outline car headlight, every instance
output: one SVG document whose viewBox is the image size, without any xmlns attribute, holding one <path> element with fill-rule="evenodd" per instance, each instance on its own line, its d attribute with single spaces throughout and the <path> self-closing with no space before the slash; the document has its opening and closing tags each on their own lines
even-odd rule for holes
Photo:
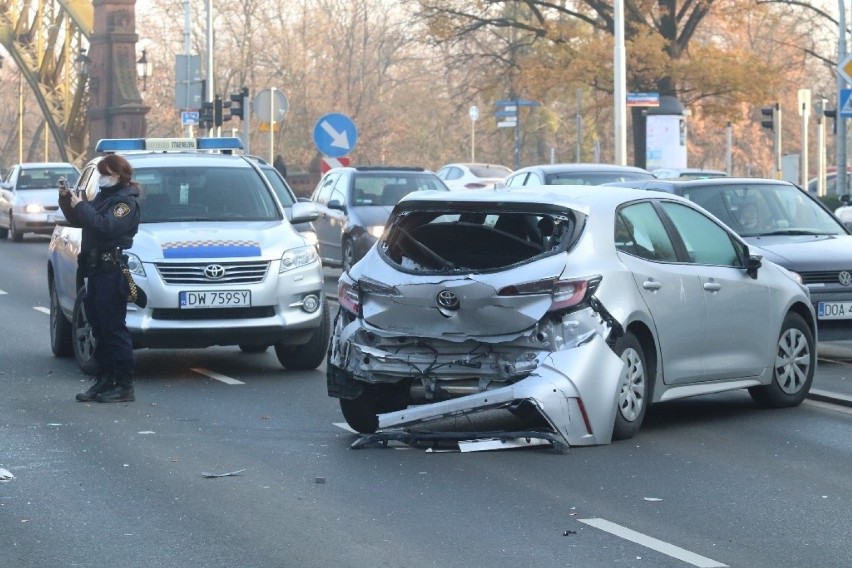
<svg viewBox="0 0 852 568">
<path fill-rule="evenodd" d="M 146 276 L 142 262 L 135 254 L 124 252 L 128 258 L 127 265 L 129 270 L 133 275 L 140 276 Z"/>
<path fill-rule="evenodd" d="M 36 214 L 44 212 L 44 207 L 39 204 L 27 204 L 24 209 L 25 213 Z"/>
<path fill-rule="evenodd" d="M 369 234 L 377 239 L 380 239 L 385 229 L 384 225 L 379 225 L 375 226 L 370 226 L 366 229 Z"/>
<path fill-rule="evenodd" d="M 281 273 L 317 262 L 319 258 L 315 246 L 305 246 L 288 250 L 282 255 L 279 273 Z"/>
<path fill-rule="evenodd" d="M 312 230 L 306 230 L 304 231 L 300 231 L 300 233 L 308 244 L 314 246 L 318 246 L 318 238 L 316 232 Z"/>
</svg>

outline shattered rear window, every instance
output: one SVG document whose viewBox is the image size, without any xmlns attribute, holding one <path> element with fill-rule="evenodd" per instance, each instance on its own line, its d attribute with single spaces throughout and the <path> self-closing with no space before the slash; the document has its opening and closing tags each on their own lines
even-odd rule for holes
<svg viewBox="0 0 852 568">
<path fill-rule="evenodd" d="M 568 209 L 536 205 L 471 203 L 457 204 L 452 209 L 429 203 L 425 207 L 409 204 L 407 208 L 396 212 L 390 223 L 390 228 L 378 247 L 384 258 L 406 271 L 420 272 L 495 271 L 569 249 L 576 242 L 585 218 L 584 214 Z"/>
</svg>

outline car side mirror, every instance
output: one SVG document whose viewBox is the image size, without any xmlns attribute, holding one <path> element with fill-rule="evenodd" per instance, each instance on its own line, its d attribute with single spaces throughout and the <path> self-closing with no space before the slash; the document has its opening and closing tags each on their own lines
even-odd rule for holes
<svg viewBox="0 0 852 568">
<path fill-rule="evenodd" d="M 747 263 L 746 272 L 749 277 L 756 279 L 758 274 L 758 270 L 762 265 L 762 255 L 749 254 Z"/>
<path fill-rule="evenodd" d="M 316 220 L 319 216 L 320 211 L 316 203 L 311 201 L 307 202 L 297 202 L 292 205 L 290 211 L 290 219 L 291 223 L 295 223 L 310 222 Z"/>
<path fill-rule="evenodd" d="M 0 188 L 7 190 L 11 190 L 13 186 L 12 185 L 10 182 L 4 182 L 0 183 Z"/>
<path fill-rule="evenodd" d="M 328 202 L 326 206 L 330 209 L 335 210 L 344 211 L 345 213 L 346 208 L 344 204 L 340 201 L 335 199 Z"/>
<path fill-rule="evenodd" d="M 843 205 L 848 205 L 850 201 L 850 196 L 849 194 L 845 194 L 839 197 L 840 201 Z"/>
</svg>

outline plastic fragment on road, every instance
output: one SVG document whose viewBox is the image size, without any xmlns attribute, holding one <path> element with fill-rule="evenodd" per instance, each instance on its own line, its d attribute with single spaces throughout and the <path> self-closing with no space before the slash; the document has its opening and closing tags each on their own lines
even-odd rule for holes
<svg viewBox="0 0 852 568">
<path fill-rule="evenodd" d="M 6 482 L 11 480 L 15 478 L 15 477 L 12 473 L 7 470 L 3 468 L 0 468 L 0 482 Z"/>
<path fill-rule="evenodd" d="M 217 473 L 201 472 L 201 475 L 206 478 L 215 478 L 231 476 L 236 476 L 247 470 L 244 469 L 223 473 Z"/>
</svg>

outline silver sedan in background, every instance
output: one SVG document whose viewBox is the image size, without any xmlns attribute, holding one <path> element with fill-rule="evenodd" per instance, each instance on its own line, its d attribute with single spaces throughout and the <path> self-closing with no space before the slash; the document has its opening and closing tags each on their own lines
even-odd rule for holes
<svg viewBox="0 0 852 568">
<path fill-rule="evenodd" d="M 631 189 L 574 186 L 538 187 L 528 189 L 460 192 L 417 192 L 399 202 L 379 243 L 339 281 L 339 305 L 328 360 L 328 392 L 339 400 L 344 418 L 355 431 L 391 435 L 464 424 L 468 430 L 479 416 L 499 414 L 528 425 L 518 437 L 530 437 L 530 428 L 559 445 L 604 444 L 636 435 L 650 403 L 745 388 L 757 404 L 776 408 L 801 404 L 812 383 L 816 362 L 816 319 L 805 288 L 785 269 L 754 254 L 748 244 L 698 206 L 679 196 Z"/>
</svg>

